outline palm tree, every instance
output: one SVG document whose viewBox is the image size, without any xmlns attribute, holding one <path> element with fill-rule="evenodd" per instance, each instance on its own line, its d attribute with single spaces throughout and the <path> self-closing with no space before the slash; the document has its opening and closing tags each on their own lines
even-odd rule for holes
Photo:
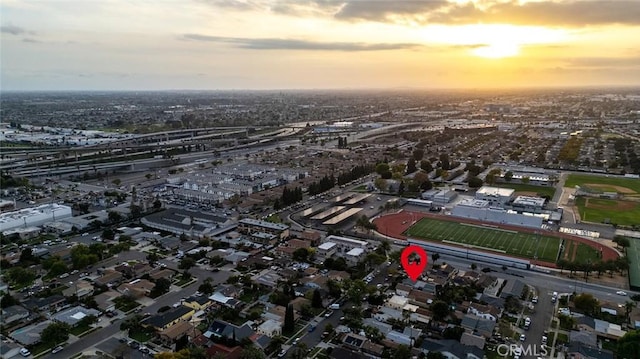
<svg viewBox="0 0 640 359">
<path fill-rule="evenodd" d="M 628 323 L 631 323 L 631 319 L 630 314 L 633 310 L 633 308 L 637 305 L 632 301 L 627 301 L 625 304 L 625 313 L 627 320 Z"/>
</svg>

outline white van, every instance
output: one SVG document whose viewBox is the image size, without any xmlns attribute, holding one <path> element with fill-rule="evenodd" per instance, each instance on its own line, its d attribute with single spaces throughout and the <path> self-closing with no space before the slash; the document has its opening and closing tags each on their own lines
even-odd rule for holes
<svg viewBox="0 0 640 359">
<path fill-rule="evenodd" d="M 338 303 L 334 303 L 330 305 L 329 308 L 330 309 L 334 310 L 338 310 L 340 309 L 340 305 Z"/>
</svg>

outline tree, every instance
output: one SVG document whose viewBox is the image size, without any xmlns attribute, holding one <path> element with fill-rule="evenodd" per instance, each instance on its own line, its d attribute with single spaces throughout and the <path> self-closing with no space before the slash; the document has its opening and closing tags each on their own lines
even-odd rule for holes
<svg viewBox="0 0 640 359">
<path fill-rule="evenodd" d="M 244 348 L 243 349 L 240 355 L 240 359 L 262 359 L 266 358 L 264 352 L 253 345 Z"/>
<path fill-rule="evenodd" d="M 376 173 L 377 173 L 382 176 L 385 173 L 390 172 L 389 165 L 386 163 L 380 163 L 376 165 Z"/>
<path fill-rule="evenodd" d="M 379 190 L 383 192 L 387 190 L 388 186 L 387 185 L 387 181 L 383 178 L 377 178 L 374 182 L 375 187 L 379 189 Z"/>
<path fill-rule="evenodd" d="M 5 308 L 21 303 L 9 294 L 4 294 L 6 295 L 3 295 L 0 301 L 0 308 L 4 309 Z"/>
<path fill-rule="evenodd" d="M 441 321 L 443 320 L 449 315 L 450 309 L 449 305 L 445 302 L 440 300 L 437 300 L 431 304 L 431 308 L 430 308 L 433 314 L 433 319 L 437 321 Z"/>
<path fill-rule="evenodd" d="M 508 182 L 510 182 L 513 178 L 513 172 L 511 171 L 507 171 L 504 175 L 504 180 Z"/>
<path fill-rule="evenodd" d="M 293 304 L 288 304 L 286 309 L 283 327 L 283 331 L 288 333 L 292 333 L 295 327 L 294 314 Z"/>
<path fill-rule="evenodd" d="M 37 257 L 34 256 L 31 248 L 26 248 L 24 249 L 23 249 L 20 255 L 20 264 L 24 264 L 37 261 Z"/>
<path fill-rule="evenodd" d="M 414 150 L 412 154 L 415 161 L 422 161 L 422 160 L 424 156 L 424 149 L 418 148 Z"/>
<path fill-rule="evenodd" d="M 119 187 L 121 183 L 121 180 L 118 178 L 116 178 L 112 180 L 112 183 L 117 187 Z"/>
<path fill-rule="evenodd" d="M 420 168 L 424 171 L 428 173 L 432 171 L 433 171 L 433 167 L 431 163 L 427 160 L 421 160 L 420 163 Z"/>
<path fill-rule="evenodd" d="M 483 181 L 479 178 L 475 176 L 474 176 L 469 179 L 468 184 L 470 188 L 479 188 L 483 185 Z"/>
<path fill-rule="evenodd" d="M 293 253 L 292 258 L 297 261 L 300 261 L 305 262 L 308 260 L 309 252 L 307 248 L 297 248 Z"/>
<path fill-rule="evenodd" d="M 138 331 L 142 330 L 143 327 L 141 323 L 144 318 L 140 315 L 136 314 L 124 320 L 120 325 L 120 330 L 125 331 L 129 333 Z"/>
<path fill-rule="evenodd" d="M 115 232 L 110 228 L 105 228 L 102 233 L 102 235 L 101 237 L 106 240 L 113 240 L 115 237 Z M 111 212 L 114 213 L 116 212 Z"/>
<path fill-rule="evenodd" d="M 426 355 L 426 359 L 446 359 L 447 357 L 443 354 L 441 352 L 429 351 L 430 352 Z"/>
<path fill-rule="evenodd" d="M 201 293 L 208 295 L 212 294 L 214 292 L 215 288 L 212 283 L 212 278 L 206 278 L 203 283 L 199 286 L 198 291 Z"/>
<path fill-rule="evenodd" d="M 432 253 L 432 258 L 434 265 L 437 262 L 440 257 L 441 256 L 437 253 Z"/>
<path fill-rule="evenodd" d="M 191 268 L 196 265 L 196 261 L 193 258 L 189 257 L 183 257 L 179 264 L 179 267 L 177 268 L 187 271 Z"/>
<path fill-rule="evenodd" d="M 393 354 L 391 356 L 392 358 L 397 359 L 411 359 L 412 357 L 411 351 L 409 347 L 403 344 L 399 345 L 393 350 Z"/>
<path fill-rule="evenodd" d="M 157 199 L 153 202 L 153 205 L 154 209 L 158 210 L 159 209 L 162 207 L 162 203 L 160 199 L 159 198 L 155 198 Z"/>
<path fill-rule="evenodd" d="M 627 301 L 625 304 L 625 315 L 628 323 L 631 323 L 631 319 L 630 315 L 633 310 L 634 307 L 635 309 L 636 304 L 632 301 Z"/>
<path fill-rule="evenodd" d="M 417 170 L 416 164 L 416 160 L 412 157 L 410 157 L 407 163 L 406 174 L 410 174 L 416 172 Z"/>
<path fill-rule="evenodd" d="M 640 329 L 636 329 L 638 330 L 629 331 L 621 338 L 617 341 L 617 357 L 619 358 L 640 359 Z"/>
<path fill-rule="evenodd" d="M 600 312 L 600 308 L 598 300 L 589 293 L 583 293 L 574 297 L 573 301 L 576 309 L 587 315 L 591 315 L 592 316 L 596 315 Z"/>
<path fill-rule="evenodd" d="M 5 275 L 9 282 L 17 286 L 22 287 L 29 285 L 36 279 L 36 273 L 30 270 L 19 267 L 14 267 L 4 271 Z"/>
<path fill-rule="evenodd" d="M 68 272 L 68 268 L 64 261 L 61 260 L 57 260 L 51 264 L 48 274 L 53 277 L 58 276 L 60 275 Z"/>
<path fill-rule="evenodd" d="M 313 292 L 312 301 L 312 307 L 315 308 L 323 308 L 322 297 L 320 292 L 319 289 L 316 288 Z"/>
<path fill-rule="evenodd" d="M 71 328 L 68 323 L 60 322 L 54 322 L 46 327 L 41 333 L 40 336 L 41 341 L 45 343 L 56 344 L 61 343 L 65 341 L 69 338 L 69 333 Z"/>
<path fill-rule="evenodd" d="M 120 213 L 113 211 L 108 211 L 108 219 L 110 223 L 117 223 L 121 221 L 122 219 L 122 217 Z"/>
<path fill-rule="evenodd" d="M 155 285 L 150 292 L 150 296 L 154 298 L 155 298 L 168 292 L 169 292 L 171 286 L 171 282 L 169 279 L 165 278 L 160 278 L 156 280 Z"/>
</svg>

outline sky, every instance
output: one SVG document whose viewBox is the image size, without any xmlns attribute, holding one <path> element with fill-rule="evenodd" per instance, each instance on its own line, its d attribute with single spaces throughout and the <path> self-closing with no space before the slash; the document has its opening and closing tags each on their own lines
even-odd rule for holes
<svg viewBox="0 0 640 359">
<path fill-rule="evenodd" d="M 448 88 L 496 88 L 640 85 L 640 0 L 602 0 L 580 1 L 541 0 L 529 1 L 485 0 L 84 0 L 1 0 L 0 5 L 0 87 L 1 91 L 63 90 L 361 89 Z"/>
</svg>

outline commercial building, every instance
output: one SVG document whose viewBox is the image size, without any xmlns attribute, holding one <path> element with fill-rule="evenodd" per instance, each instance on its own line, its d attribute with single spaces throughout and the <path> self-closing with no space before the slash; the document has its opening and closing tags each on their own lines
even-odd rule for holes
<svg viewBox="0 0 640 359">
<path fill-rule="evenodd" d="M 54 203 L 37 206 L 0 214 L 0 231 L 4 231 L 16 228 L 22 227 L 39 226 L 51 222 L 66 218 L 72 217 L 72 211 L 71 207 Z"/>
<path fill-rule="evenodd" d="M 514 211 L 492 206 L 489 201 L 476 199 L 468 199 L 462 201 L 452 208 L 451 215 L 458 217 L 466 218 L 501 224 L 506 224 L 534 228 L 541 228 L 543 220 L 546 220 L 544 214 L 534 215 L 521 214 Z"/>
<path fill-rule="evenodd" d="M 502 188 L 486 186 L 483 186 L 476 191 L 475 199 L 479 200 L 483 200 L 488 202 L 492 206 L 496 206 L 503 207 L 512 200 L 515 191 L 514 189 Z"/>
<path fill-rule="evenodd" d="M 281 239 L 287 238 L 289 235 L 289 226 L 279 223 L 275 223 L 254 219 L 246 218 L 239 221 L 238 226 L 238 231 L 243 234 L 250 235 L 261 232 L 274 235 Z"/>
<path fill-rule="evenodd" d="M 446 188 L 443 189 L 439 188 L 436 188 L 423 192 L 421 196 L 423 200 L 428 200 L 438 205 L 443 206 L 457 198 L 458 194 L 454 191 L 450 189 Z"/>
<path fill-rule="evenodd" d="M 366 251 L 368 246 L 367 242 L 355 239 L 339 236 L 334 235 L 330 235 L 325 238 L 324 243 L 331 242 L 336 243 L 336 253 L 339 255 L 349 252 L 353 249 L 358 248 L 362 249 Z"/>
</svg>

